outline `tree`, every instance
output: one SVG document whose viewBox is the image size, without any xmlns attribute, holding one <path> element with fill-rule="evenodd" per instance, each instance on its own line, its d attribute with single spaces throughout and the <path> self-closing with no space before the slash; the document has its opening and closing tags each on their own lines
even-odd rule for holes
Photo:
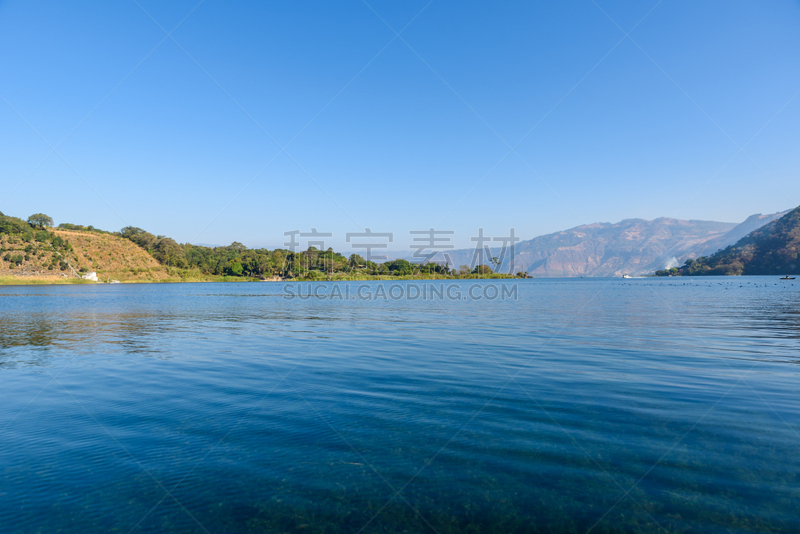
<svg viewBox="0 0 800 534">
<path fill-rule="evenodd" d="M 458 274 L 461 275 L 467 275 L 471 273 L 471 271 L 468 265 L 461 265 L 458 269 Z"/>
<path fill-rule="evenodd" d="M 230 275 L 237 276 L 241 276 L 243 272 L 243 267 L 238 259 L 230 262 L 228 267 L 228 271 Z"/>
<path fill-rule="evenodd" d="M 143 229 L 136 227 L 130 226 L 126 226 L 120 230 L 120 235 L 125 238 L 131 239 L 134 235 L 135 236 L 139 234 L 147 233 Z"/>
<path fill-rule="evenodd" d="M 263 276 L 272 268 L 272 264 L 268 256 L 262 254 L 257 256 L 254 263 L 255 270 L 259 275 Z"/>
<path fill-rule="evenodd" d="M 27 221 L 31 226 L 43 228 L 46 227 L 53 227 L 53 219 L 45 214 L 41 213 L 37 213 L 28 217 Z"/>
<path fill-rule="evenodd" d="M 0 216 L 0 234 L 22 234 L 31 231 L 30 226 L 23 220 L 15 217 L 7 216 Z"/>
<path fill-rule="evenodd" d="M 492 269 L 488 266 L 483 264 L 481 265 L 476 266 L 473 272 L 474 274 L 483 275 L 487 275 L 492 273 Z"/>
<path fill-rule="evenodd" d="M 390 272 L 396 275 L 408 275 L 413 273 L 414 269 L 414 265 L 408 261 L 404 259 L 398 259 L 387 263 L 386 266 Z"/>
<path fill-rule="evenodd" d="M 167 265 L 182 268 L 187 267 L 185 253 L 180 245 L 170 238 L 162 238 L 156 244 L 154 257 L 162 263 Z"/>
<path fill-rule="evenodd" d="M 283 252 L 279 250 L 273 251 L 271 256 L 272 258 L 273 269 L 278 273 L 283 273 L 285 270 L 287 265 L 286 258 Z"/>
</svg>

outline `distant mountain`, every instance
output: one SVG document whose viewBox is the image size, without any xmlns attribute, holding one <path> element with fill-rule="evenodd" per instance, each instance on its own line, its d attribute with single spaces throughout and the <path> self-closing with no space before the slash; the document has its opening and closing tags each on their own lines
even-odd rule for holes
<svg viewBox="0 0 800 534">
<path fill-rule="evenodd" d="M 671 263 L 679 263 L 683 258 L 695 255 L 697 250 L 708 240 L 722 236 L 734 228 L 736 224 L 708 221 L 688 221 L 666 218 L 660 218 L 655 220 L 629 219 L 615 224 L 599 223 L 585 225 L 519 243 L 516 250 L 515 269 L 526 271 L 532 276 L 588 276 L 592 277 L 619 276 L 625 273 L 636 274 L 650 273 Z"/>
<path fill-rule="evenodd" d="M 679 266 L 687 259 L 707 255 L 732 244 L 751 231 L 783 215 L 779 213 L 770 215 L 753 215 L 740 224 L 708 221 L 661 218 L 650 221 L 641 219 L 630 219 L 615 223 L 597 223 L 584 225 L 517 243 L 513 267 L 509 265 L 509 258 L 505 258 L 501 271 L 506 272 L 528 271 L 528 275 L 542 277 L 566 277 L 583 276 L 592 277 L 619 276 L 623 274 L 650 274 L 656 270 Z M 472 265 L 475 252 L 471 249 L 447 251 L 453 266 Z M 491 249 L 491 255 L 500 256 L 499 249 Z M 488 264 L 486 256 L 479 263 Z M 441 254 L 436 259 L 443 259 Z"/>
<path fill-rule="evenodd" d="M 630 219 L 615 223 L 597 223 L 584 225 L 517 243 L 515 253 L 513 272 L 527 271 L 530 276 L 543 277 L 567 277 L 584 276 L 591 277 L 620 276 L 625 273 L 636 274 L 647 274 L 667 266 L 676 266 L 689 257 L 696 257 L 707 241 L 722 237 L 736 227 L 735 223 L 660 218 L 655 220 Z M 463 264 L 472 265 L 474 250 L 455 250 L 449 253 L 455 267 Z M 508 272 L 510 258 L 506 258 L 501 271 Z M 493 250 L 493 254 L 498 255 L 500 250 Z"/>
<path fill-rule="evenodd" d="M 708 257 L 702 257 L 686 263 L 679 271 L 682 275 L 773 275 L 796 273 L 800 270 L 800 261 L 797 256 L 800 251 L 800 206 L 779 218 L 755 230 L 734 244 Z"/>
<path fill-rule="evenodd" d="M 723 236 L 709 240 L 700 252 L 699 256 L 707 256 L 734 244 L 755 230 L 787 214 L 791 210 L 787 210 L 782 212 L 766 215 L 758 214 L 750 216 L 746 220 L 735 227 Z"/>
</svg>

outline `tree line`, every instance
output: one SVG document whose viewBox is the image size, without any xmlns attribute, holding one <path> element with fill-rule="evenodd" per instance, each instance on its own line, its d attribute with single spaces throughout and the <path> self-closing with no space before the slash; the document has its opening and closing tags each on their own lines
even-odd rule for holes
<svg viewBox="0 0 800 534">
<path fill-rule="evenodd" d="M 58 229 L 115 235 L 131 241 L 146 251 L 162 265 L 181 270 L 194 270 L 207 275 L 262 278 L 274 277 L 316 279 L 330 278 L 334 275 L 399 276 L 431 275 L 469 277 L 480 276 L 493 276 L 494 270 L 487 265 L 478 265 L 473 268 L 463 265 L 456 269 L 442 264 L 431 262 L 424 264 L 413 263 L 403 259 L 381 262 L 368 261 L 358 254 L 343 255 L 330 248 L 322 251 L 312 246 L 302 252 L 285 249 L 268 250 L 264 248 L 250 249 L 238 241 L 223 247 L 210 247 L 177 242 L 173 239 L 162 235 L 156 235 L 134 226 L 126 226 L 118 232 L 109 232 L 94 227 L 61 222 Z M 54 225 L 52 218 L 42 213 L 31 215 L 27 221 L 0 213 L 0 233 L 20 235 L 24 241 L 46 240 L 56 248 L 71 247 L 67 241 L 46 230 Z"/>
<path fill-rule="evenodd" d="M 447 266 L 434 263 L 420 265 L 401 259 L 379 263 L 366 260 L 358 254 L 344 255 L 329 248 L 323 251 L 311 246 L 306 251 L 294 251 L 286 249 L 250 249 L 238 242 L 222 247 L 209 247 L 185 243 L 180 245 L 174 239 L 150 233 L 140 228 L 128 226 L 119 231 L 119 235 L 135 243 L 152 255 L 156 260 L 165 265 L 182 269 L 197 269 L 206 274 L 251 277 L 324 278 L 333 274 L 356 273 L 371 275 L 382 275 L 407 276 L 421 273 L 448 275 L 452 273 Z"/>
</svg>

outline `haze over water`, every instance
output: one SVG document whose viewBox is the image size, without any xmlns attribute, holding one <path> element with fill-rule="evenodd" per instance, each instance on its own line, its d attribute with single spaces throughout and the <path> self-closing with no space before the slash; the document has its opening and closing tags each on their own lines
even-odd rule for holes
<svg viewBox="0 0 800 534">
<path fill-rule="evenodd" d="M 328 532 L 797 532 L 800 528 L 800 349 L 800 284 L 769 277 L 706 278 L 694 279 L 566 279 L 502 281 L 519 286 L 517 300 L 358 300 L 284 299 L 282 283 L 1 287 L 0 292 L 0 519 L 2 532 Z M 446 281 L 466 290 L 475 281 Z"/>
</svg>

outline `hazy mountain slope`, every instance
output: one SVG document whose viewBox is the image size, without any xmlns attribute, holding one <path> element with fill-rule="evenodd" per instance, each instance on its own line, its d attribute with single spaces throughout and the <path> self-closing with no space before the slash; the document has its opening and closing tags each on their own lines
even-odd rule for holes
<svg viewBox="0 0 800 534">
<path fill-rule="evenodd" d="M 618 276 L 624 273 L 639 274 L 649 273 L 669 263 L 695 254 L 695 250 L 710 239 L 721 236 L 734 228 L 735 224 L 707 221 L 688 221 L 666 218 L 662 218 L 652 221 L 637 219 L 625 220 L 615 224 L 601 223 L 581 226 L 562 232 L 519 243 L 515 263 L 519 270 L 524 270 L 533 276 Z"/>
<path fill-rule="evenodd" d="M 527 271 L 531 276 L 552 277 L 588 276 L 592 277 L 617 276 L 624 274 L 650 274 L 657 270 L 680 265 L 687 259 L 703 256 L 734 243 L 744 235 L 780 217 L 779 213 L 768 215 L 753 215 L 740 224 L 707 221 L 661 218 L 654 220 L 630 219 L 615 223 L 597 223 L 584 225 L 517 243 L 513 271 Z M 473 264 L 474 250 L 461 249 L 447 252 L 455 266 Z M 507 257 L 501 271 L 508 272 L 509 266 Z M 492 249 L 492 255 L 499 255 L 500 250 Z M 489 264 L 485 257 L 481 262 Z"/>
<path fill-rule="evenodd" d="M 730 223 L 660 218 L 653 221 L 630 219 L 615 223 L 597 223 L 584 225 L 517 243 L 515 253 L 513 271 L 527 271 L 531 276 L 558 277 L 587 276 L 591 277 L 618 276 L 624 273 L 637 274 L 646 274 L 670 264 L 677 265 L 689 257 L 697 257 L 704 243 L 712 239 L 722 237 L 736 227 L 736 223 Z M 474 251 L 467 249 L 448 252 L 454 265 L 472 265 Z M 508 257 L 501 270 L 508 273 Z M 493 254 L 499 255 L 499 250 L 493 250 Z"/>
<path fill-rule="evenodd" d="M 789 213 L 792 210 L 787 210 L 782 212 L 766 215 L 758 214 L 750 216 L 746 220 L 735 227 L 723 236 L 709 240 L 699 253 L 699 256 L 707 256 L 735 244 L 740 240 L 755 230 Z"/>
<path fill-rule="evenodd" d="M 696 261 L 688 263 L 679 270 L 684 275 L 713 275 L 717 274 L 734 275 L 775 275 L 797 273 L 800 268 L 798 257 L 800 250 L 800 206 L 780 218 L 752 232 L 733 245 L 709 257 L 700 258 Z"/>
</svg>

